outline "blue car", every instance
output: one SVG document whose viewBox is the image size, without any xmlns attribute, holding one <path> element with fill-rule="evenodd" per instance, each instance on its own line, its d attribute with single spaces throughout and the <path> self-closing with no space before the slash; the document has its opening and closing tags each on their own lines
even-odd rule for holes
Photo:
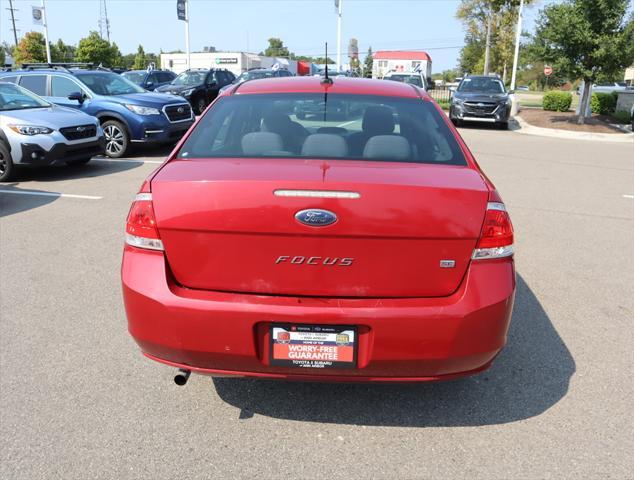
<svg viewBox="0 0 634 480">
<path fill-rule="evenodd" d="M 62 106 L 75 108 L 98 118 L 103 129 L 106 141 L 106 153 L 109 157 L 118 158 L 126 155 L 133 143 L 142 144 L 152 144 L 173 143 L 182 137 L 195 120 L 190 104 L 181 97 L 172 95 L 149 92 L 107 69 L 88 69 L 70 68 L 56 66 L 41 68 L 28 67 L 23 70 L 0 73 L 0 81 L 16 83 L 51 102 Z"/>
</svg>

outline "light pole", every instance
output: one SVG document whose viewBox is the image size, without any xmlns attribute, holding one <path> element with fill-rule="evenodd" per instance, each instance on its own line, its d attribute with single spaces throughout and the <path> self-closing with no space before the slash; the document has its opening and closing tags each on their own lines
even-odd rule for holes
<svg viewBox="0 0 634 480">
<path fill-rule="evenodd" d="M 185 20 L 186 42 L 187 64 L 187 69 L 191 69 L 190 43 L 189 22 L 190 17 L 189 14 L 189 0 L 185 0 L 185 14 L 186 18 Z"/>
<path fill-rule="evenodd" d="M 342 10 L 342 6 L 343 0 L 335 0 L 335 6 L 337 9 L 337 67 L 338 71 L 342 71 L 341 64 L 341 28 Z M 327 58 L 326 61 L 327 63 Z"/>
<path fill-rule="evenodd" d="M 42 0 L 41 4 L 43 13 L 43 22 L 45 37 L 46 50 L 47 58 L 47 63 L 51 64 L 51 55 L 49 42 L 48 37 L 48 32 L 47 17 L 45 4 L 44 0 Z"/>
<path fill-rule="evenodd" d="M 521 33 L 523 8 L 524 0 L 520 0 L 518 15 L 518 21 L 516 29 L 516 39 L 511 83 L 510 88 L 511 91 L 514 92 L 516 85 L 516 76 L 518 64 L 519 56 L 519 50 Z M 519 108 L 519 103 L 517 97 L 513 92 L 512 99 L 511 112 L 511 116 L 515 116 L 518 112 Z"/>
<path fill-rule="evenodd" d="M 518 20 L 516 30 L 516 38 L 514 56 L 513 68 L 510 89 L 515 91 L 516 85 L 516 74 L 518 65 L 519 55 L 520 40 L 521 36 L 522 22 L 523 8 L 524 0 L 520 0 L 519 10 L 518 15 Z"/>
</svg>

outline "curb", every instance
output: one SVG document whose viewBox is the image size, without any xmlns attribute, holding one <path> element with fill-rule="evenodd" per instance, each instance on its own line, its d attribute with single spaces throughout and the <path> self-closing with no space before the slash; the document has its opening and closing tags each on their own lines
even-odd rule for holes
<svg viewBox="0 0 634 480">
<path fill-rule="evenodd" d="M 519 128 L 512 131 L 518 133 L 548 137 L 569 139 L 574 140 L 580 140 L 599 141 L 621 143 L 634 142 L 634 133 L 630 133 L 620 134 L 577 132 L 566 130 L 545 128 L 532 126 L 519 116 L 515 116 L 514 120 L 519 124 Z"/>
</svg>

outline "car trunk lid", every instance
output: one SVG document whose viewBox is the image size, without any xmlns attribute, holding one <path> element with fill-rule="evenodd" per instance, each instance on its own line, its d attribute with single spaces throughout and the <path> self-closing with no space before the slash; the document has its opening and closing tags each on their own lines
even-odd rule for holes
<svg viewBox="0 0 634 480">
<path fill-rule="evenodd" d="M 157 224 L 171 270 L 177 282 L 188 288 L 276 295 L 344 297 L 433 297 L 449 295 L 457 289 L 465 273 L 480 232 L 489 192 L 479 173 L 472 168 L 440 165 L 336 160 L 332 161 L 285 159 L 216 159 L 171 160 L 152 180 L 152 193 Z M 336 222 L 326 226 L 305 225 L 296 218 L 298 211 L 321 209 L 336 214 Z"/>
</svg>

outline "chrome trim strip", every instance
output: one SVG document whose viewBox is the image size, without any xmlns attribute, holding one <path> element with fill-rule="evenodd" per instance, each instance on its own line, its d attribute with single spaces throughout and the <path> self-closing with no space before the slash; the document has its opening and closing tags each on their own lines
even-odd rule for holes
<svg viewBox="0 0 634 480">
<path fill-rule="evenodd" d="M 483 122 L 490 123 L 494 123 L 497 121 L 493 118 L 492 118 L 472 117 L 463 116 L 461 120 L 470 121 Z"/>
<path fill-rule="evenodd" d="M 162 109 L 162 111 L 165 116 L 170 123 L 180 123 L 190 121 L 194 119 L 195 118 L 194 116 L 193 109 L 189 103 L 173 103 L 175 104 L 171 104 L 165 105 Z M 190 117 L 186 119 L 174 121 L 170 120 L 170 119 L 165 110 L 166 110 L 167 107 L 175 107 L 177 106 L 186 106 L 190 108 Z"/>
</svg>

